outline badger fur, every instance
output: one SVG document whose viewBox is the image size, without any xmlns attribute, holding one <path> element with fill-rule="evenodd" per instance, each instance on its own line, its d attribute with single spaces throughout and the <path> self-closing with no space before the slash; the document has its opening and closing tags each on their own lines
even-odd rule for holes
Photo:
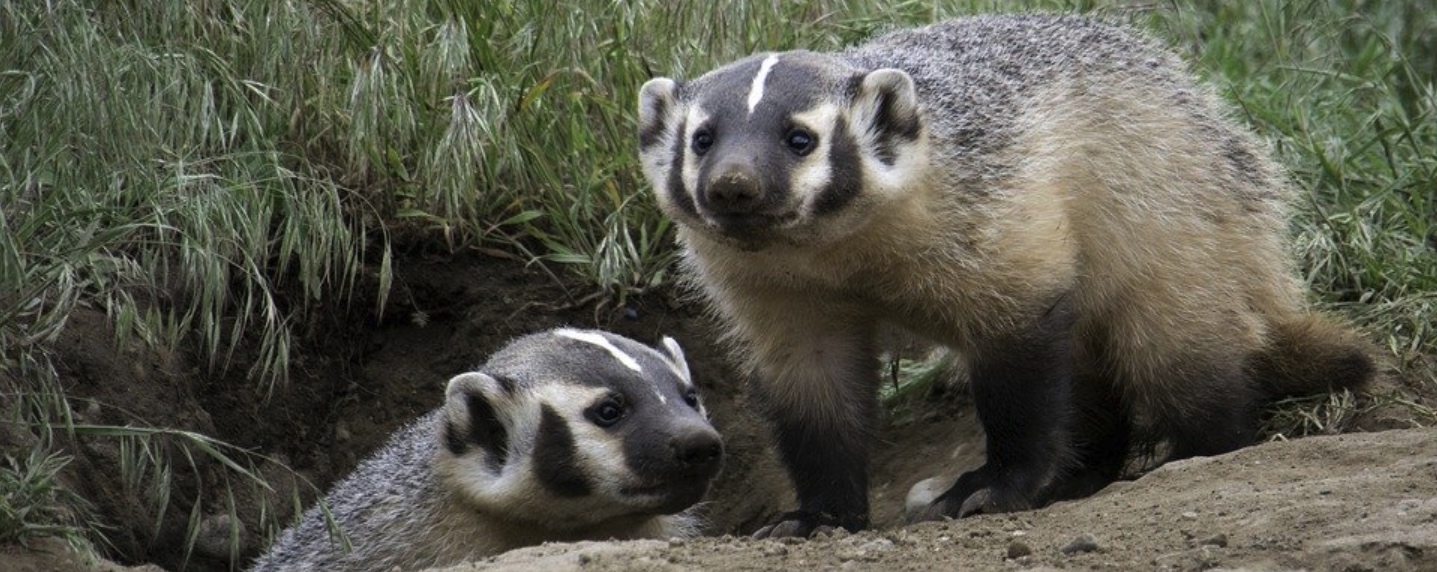
<svg viewBox="0 0 1437 572">
<path fill-rule="evenodd" d="M 759 531 L 758 536 L 806 535 L 820 527 L 864 528 L 868 523 L 867 466 L 878 406 L 876 329 L 892 323 L 949 347 L 966 360 L 976 405 L 987 436 L 987 463 L 963 475 L 922 513 L 928 519 L 1027 509 L 1057 498 L 1086 494 L 1118 477 L 1137 435 L 1157 435 L 1173 458 L 1222 453 L 1253 442 L 1261 403 L 1270 398 L 1360 386 L 1374 370 L 1362 341 L 1344 329 L 1309 313 L 1284 247 L 1289 185 L 1251 133 L 1227 117 L 1221 102 L 1160 44 L 1130 28 L 1077 16 L 1021 15 L 961 19 L 892 32 L 840 53 L 760 53 L 689 80 L 653 78 L 641 88 L 639 143 L 643 168 L 663 211 L 677 221 L 688 273 L 728 325 L 739 356 L 750 366 L 769 405 L 781 456 L 796 486 L 798 509 Z"/>
<path fill-rule="evenodd" d="M 520 338 L 490 357 L 485 366 L 449 380 L 444 405 L 398 433 L 328 494 L 324 504 L 344 539 L 331 537 L 322 508 L 311 508 L 253 566 L 256 571 L 406 570 L 449 565 L 547 541 L 685 537 L 697 533 L 699 524 L 692 508 L 704 495 L 720 467 L 723 443 L 708 421 L 679 344 L 665 337 L 660 352 L 624 337 L 600 331 L 560 329 Z"/>
</svg>

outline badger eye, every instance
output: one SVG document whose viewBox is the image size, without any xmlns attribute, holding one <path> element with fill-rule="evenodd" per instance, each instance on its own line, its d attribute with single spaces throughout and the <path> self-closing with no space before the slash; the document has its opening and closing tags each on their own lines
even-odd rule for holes
<svg viewBox="0 0 1437 572">
<path fill-rule="evenodd" d="M 694 133 L 691 144 L 693 151 L 697 154 L 702 155 L 714 144 L 714 138 L 711 132 L 706 129 L 702 129 Z"/>
<path fill-rule="evenodd" d="M 696 389 L 691 388 L 686 390 L 683 396 L 685 403 L 692 408 L 698 409 L 699 405 L 699 397 Z"/>
<path fill-rule="evenodd" d="M 785 136 L 784 143 L 792 151 L 800 156 L 806 155 L 814 149 L 817 139 L 815 135 L 803 129 L 793 129 Z"/>
<path fill-rule="evenodd" d="M 622 419 L 625 413 L 623 401 L 621 396 L 610 396 L 585 410 L 585 416 L 592 422 L 601 427 L 610 427 Z"/>
</svg>

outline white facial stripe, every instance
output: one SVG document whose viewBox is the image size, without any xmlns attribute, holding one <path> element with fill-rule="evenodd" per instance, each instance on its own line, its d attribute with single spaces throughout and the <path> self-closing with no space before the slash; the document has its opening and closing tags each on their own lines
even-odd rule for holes
<svg viewBox="0 0 1437 572">
<path fill-rule="evenodd" d="M 684 161 L 680 168 L 684 187 L 691 197 L 695 195 L 698 187 L 699 171 L 699 157 L 685 146 Z M 685 123 L 685 132 L 679 135 L 685 141 L 691 141 L 696 130 L 708 120 L 709 115 L 696 104 L 689 108 Z"/>
<path fill-rule="evenodd" d="M 818 146 L 806 156 L 803 162 L 794 169 L 790 176 L 790 187 L 799 196 L 805 197 L 807 203 L 811 203 L 819 198 L 821 190 L 831 182 L 832 170 L 829 160 L 834 128 L 841 110 L 835 105 L 826 103 L 804 112 L 795 114 L 791 117 L 795 123 L 806 127 L 814 132 L 818 140 Z"/>
<path fill-rule="evenodd" d="M 632 357 L 615 346 L 606 338 L 598 334 L 568 329 L 562 329 L 555 331 L 558 335 L 599 346 L 607 351 L 616 359 L 633 371 L 642 373 L 642 369 L 639 363 Z"/>
<path fill-rule="evenodd" d="M 575 411 L 581 410 L 588 402 L 596 400 L 609 392 L 606 388 L 562 383 L 552 383 L 550 384 L 541 384 L 533 389 L 533 393 L 542 403 L 546 403 L 558 410 L 565 410 L 570 407 Z"/>
<path fill-rule="evenodd" d="M 762 63 L 759 70 L 753 79 L 747 99 L 748 112 L 752 115 L 758 103 L 762 100 L 764 93 L 764 86 L 766 79 L 772 68 L 778 61 L 778 55 L 774 54 L 767 57 Z"/>
</svg>

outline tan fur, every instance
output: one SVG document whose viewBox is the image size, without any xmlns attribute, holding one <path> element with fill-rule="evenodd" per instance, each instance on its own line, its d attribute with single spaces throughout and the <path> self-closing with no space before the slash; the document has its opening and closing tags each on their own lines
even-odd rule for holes
<svg viewBox="0 0 1437 572">
<path fill-rule="evenodd" d="M 1132 412 L 1185 443 L 1189 455 L 1223 450 L 1243 441 L 1249 406 L 1258 398 L 1360 386 L 1371 375 L 1371 362 L 1354 335 L 1309 313 L 1284 247 L 1289 186 L 1253 136 L 1222 115 L 1225 106 L 1206 88 L 1193 81 L 1177 58 L 1133 31 L 1079 18 L 1034 16 L 961 20 L 894 34 L 830 57 L 800 52 L 780 53 L 766 80 L 783 89 L 818 92 L 813 101 L 764 127 L 736 117 L 716 94 L 729 92 L 755 64 L 745 59 L 700 78 L 687 93 L 673 80 L 655 79 L 643 88 L 641 145 L 644 167 L 664 210 L 677 219 L 687 267 L 729 325 L 740 356 L 756 373 L 791 444 L 819 434 L 854 445 L 831 449 L 861 465 L 872 422 L 876 331 L 889 322 L 949 346 L 965 357 L 997 355 L 1007 364 L 1026 361 L 1003 347 L 1038 340 L 1054 327 L 1070 337 L 1077 425 L 1107 414 L 1125 424 Z M 734 160 L 764 165 L 793 165 L 785 190 L 770 189 L 772 178 L 735 171 L 756 194 L 754 215 L 774 217 L 767 234 L 752 235 L 731 218 L 750 208 L 705 190 L 702 169 L 728 169 Z M 1062 458 L 1032 464 L 1033 480 L 1004 491 L 999 506 L 985 506 L 992 491 L 944 501 L 930 517 L 1022 508 L 1067 468 Z M 862 190 L 834 213 L 812 207 L 821 198 L 834 199 L 832 155 L 842 135 L 857 140 Z M 793 124 L 817 135 L 813 152 L 776 162 L 764 158 L 787 151 L 767 137 Z M 866 512 L 865 500 L 842 501 L 849 489 L 800 488 L 800 502 Z M 730 139 L 711 160 L 683 145 L 703 129 Z M 837 469 L 843 462 L 812 462 L 794 454 L 790 471 Z M 672 149 L 682 150 L 682 189 L 674 185 Z M 824 87 L 843 84 L 844 73 L 863 79 L 854 91 Z M 984 466 L 993 486 L 1007 486 L 998 468 Z M 914 135 L 902 121 L 920 115 L 923 129 Z M 1205 444 L 1208 426 L 1230 432 Z M 750 91 L 749 117 L 765 109 Z M 915 99 L 911 72 L 928 90 Z M 977 53 L 1007 54 L 1008 60 L 979 59 Z M 1055 311 L 1075 317 L 1070 330 L 1064 324 Z M 710 113 L 731 123 L 712 128 Z M 784 73 L 805 75 L 784 85 Z M 1108 440 L 1102 420 L 1093 431 Z M 844 527 L 864 520 L 850 513 Z M 1126 431 L 1110 438 L 1125 446 Z M 1023 371 L 1020 362 L 998 371 Z"/>
<path fill-rule="evenodd" d="M 1081 331 L 1103 334 L 1121 354 L 1114 357 L 1133 377 L 1148 380 L 1188 352 L 1230 360 L 1235 368 L 1269 347 L 1269 330 L 1295 321 L 1327 332 L 1311 342 L 1298 335 L 1283 355 L 1286 363 L 1263 370 L 1302 379 L 1320 366 L 1295 369 L 1297 363 L 1323 364 L 1326 354 L 1351 355 L 1356 339 L 1307 312 L 1279 233 L 1288 192 L 1275 165 L 1261 158 L 1268 185 L 1250 192 L 1270 195 L 1273 212 L 1256 215 L 1220 187 L 1243 185 L 1207 168 L 1218 160 L 1218 146 L 1185 117 L 1177 117 L 1148 86 L 1117 76 L 1107 83 L 1093 82 L 1077 97 L 1060 85 L 1033 99 L 1024 114 L 1025 131 L 1012 151 L 1026 167 L 1011 187 L 976 205 L 940 191 L 931 179 L 907 188 L 857 231 L 831 243 L 797 247 L 779 245 L 760 252 L 737 251 L 683 226 L 679 238 L 691 251 L 690 263 L 724 314 L 732 319 L 736 338 L 747 341 L 743 356 L 763 375 L 777 375 L 776 368 L 823 369 L 819 362 L 841 354 L 844 341 L 812 333 L 840 329 L 868 332 L 880 321 L 891 320 L 963 351 L 975 340 L 1004 333 L 1056 294 L 1070 288 L 1077 292 Z M 1161 407 L 1182 407 L 1162 400 L 1174 392 L 1148 383 L 1125 388 L 1135 400 Z M 831 416 L 845 408 L 842 394 L 795 390 L 793 398 L 808 400 L 815 392 L 835 401 L 808 404 Z M 1221 108 L 1215 97 L 1205 91 L 1195 95 Z M 1240 270 L 1214 274 L 1214 267 Z"/>
</svg>

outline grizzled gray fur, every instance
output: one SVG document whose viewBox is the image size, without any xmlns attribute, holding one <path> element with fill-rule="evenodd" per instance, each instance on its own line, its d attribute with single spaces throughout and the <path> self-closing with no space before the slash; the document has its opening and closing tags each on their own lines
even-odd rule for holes
<svg viewBox="0 0 1437 572">
<path fill-rule="evenodd" d="M 666 337 L 658 350 L 612 333 L 564 328 L 520 338 L 493 355 L 483 367 L 449 380 L 444 406 L 396 433 L 387 445 L 331 490 L 324 501 L 343 538 L 333 536 L 319 507 L 309 509 L 253 566 L 254 571 L 382 571 L 450 565 L 548 541 L 683 537 L 697 533 L 700 524 L 694 511 L 720 467 L 723 446 L 708 420 L 679 345 Z"/>
</svg>

